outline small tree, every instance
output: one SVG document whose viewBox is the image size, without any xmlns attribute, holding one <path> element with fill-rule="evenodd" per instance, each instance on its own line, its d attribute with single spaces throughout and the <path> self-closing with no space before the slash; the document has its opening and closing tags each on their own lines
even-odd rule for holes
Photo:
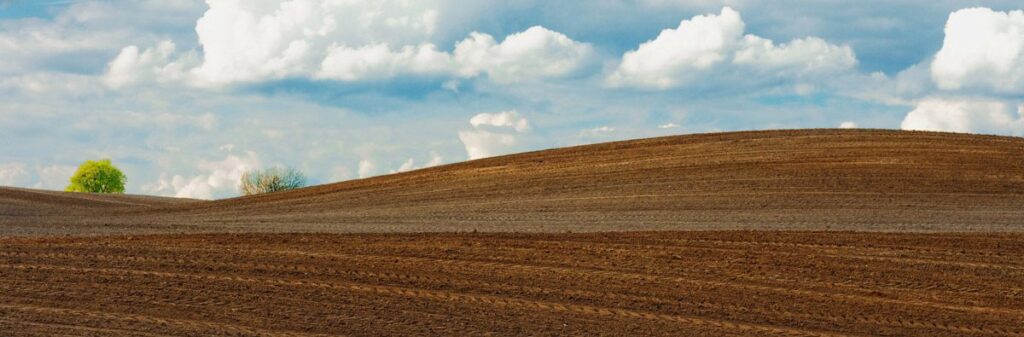
<svg viewBox="0 0 1024 337">
<path fill-rule="evenodd" d="M 242 175 L 239 187 L 241 193 L 245 196 L 300 188 L 306 186 L 306 178 L 303 173 L 293 168 L 287 168 L 275 167 L 270 169 L 262 170 L 257 169 L 246 172 Z"/>
<path fill-rule="evenodd" d="M 112 193 L 124 193 L 125 189 L 126 177 L 119 169 L 112 165 L 109 159 L 96 161 L 88 160 L 82 163 L 70 179 L 70 184 L 66 187 L 66 191 L 71 192 Z"/>
</svg>

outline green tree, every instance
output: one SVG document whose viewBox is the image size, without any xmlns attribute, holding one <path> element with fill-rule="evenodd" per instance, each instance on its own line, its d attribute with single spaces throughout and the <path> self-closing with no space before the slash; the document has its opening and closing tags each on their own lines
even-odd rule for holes
<svg viewBox="0 0 1024 337">
<path fill-rule="evenodd" d="M 240 192 L 244 195 L 252 195 L 294 189 L 300 188 L 306 186 L 306 179 L 303 173 L 293 168 L 287 168 L 275 167 L 264 170 L 253 170 L 246 172 L 242 175 L 239 187 Z"/>
<path fill-rule="evenodd" d="M 81 164 L 70 180 L 70 185 L 67 186 L 66 191 L 73 192 L 108 193 L 124 193 L 127 178 L 122 172 L 113 165 L 109 159 L 96 161 L 88 160 Z"/>
</svg>

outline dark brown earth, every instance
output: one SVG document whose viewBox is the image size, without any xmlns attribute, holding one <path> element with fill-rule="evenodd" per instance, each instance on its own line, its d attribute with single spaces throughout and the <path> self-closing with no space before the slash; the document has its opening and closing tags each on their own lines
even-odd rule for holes
<svg viewBox="0 0 1024 337">
<path fill-rule="evenodd" d="M 877 130 L 783 130 L 677 136 L 582 146 L 484 159 L 392 175 L 319 186 L 282 193 L 209 202 L 161 203 L 154 199 L 120 207 L 98 200 L 70 203 L 66 194 L 41 196 L 24 190 L 0 190 L 0 234 L 65 234 L 212 232 L 444 232 L 456 231 L 521 232 L 760 229 L 911 231 L 1024 231 L 1024 138 Z"/>
<path fill-rule="evenodd" d="M 326 336 L 487 335 L 678 336 L 1024 336 L 1024 235 L 736 231 L 561 234 L 227 234 L 52 238 L 12 238 L 0 240 L 0 336 Z"/>
<path fill-rule="evenodd" d="M 0 188 L 0 336 L 526 336 L 549 335 L 612 336 L 1024 336 L 1024 138 L 871 130 L 801 130 L 729 133 L 657 138 L 518 154 L 260 196 L 213 201 L 81 194 Z"/>
</svg>

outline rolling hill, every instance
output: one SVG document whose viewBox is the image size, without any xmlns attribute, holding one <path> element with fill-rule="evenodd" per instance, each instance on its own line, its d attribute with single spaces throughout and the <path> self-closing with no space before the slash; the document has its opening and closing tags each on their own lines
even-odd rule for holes
<svg viewBox="0 0 1024 337">
<path fill-rule="evenodd" d="M 1024 336 L 1024 157 L 1024 138 L 873 130 L 797 130 L 706 134 L 635 140 L 517 154 L 265 195 L 210 201 L 123 195 L 111 196 L 0 188 L 0 335 L 31 336 L 518 336 L 930 336 Z"/>
<path fill-rule="evenodd" d="M 676 136 L 596 144 L 502 156 L 365 179 L 342 182 L 265 195 L 202 202 L 138 196 L 86 196 L 16 189 L 0 189 L 0 232 L 8 234 L 51 232 L 73 233 L 230 232 L 426 232 L 475 231 L 536 232 L 718 229 L 831 229 L 891 231 L 1024 231 L 1024 138 L 925 132 L 823 129 L 738 132 Z"/>
</svg>

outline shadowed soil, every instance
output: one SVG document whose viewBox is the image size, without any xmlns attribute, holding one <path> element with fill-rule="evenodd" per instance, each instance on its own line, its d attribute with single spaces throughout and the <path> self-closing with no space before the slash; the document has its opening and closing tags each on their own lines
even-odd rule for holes
<svg viewBox="0 0 1024 337">
<path fill-rule="evenodd" d="M 893 234 L 830 232 L 666 232 L 585 234 L 268 234 L 168 235 L 132 237 L 0 239 L 0 331 L 16 332 L 2 335 L 160 336 L 223 335 L 246 336 L 544 335 L 771 336 L 1024 336 L 1024 236 L 1013 234 Z"/>
</svg>

